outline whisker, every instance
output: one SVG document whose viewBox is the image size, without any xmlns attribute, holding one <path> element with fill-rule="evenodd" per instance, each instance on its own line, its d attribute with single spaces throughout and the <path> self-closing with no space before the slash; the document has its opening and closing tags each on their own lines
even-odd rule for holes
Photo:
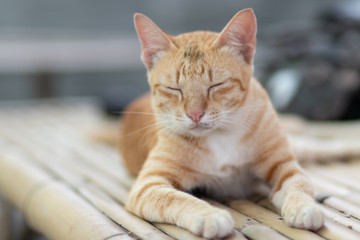
<svg viewBox="0 0 360 240">
<path fill-rule="evenodd" d="M 248 130 L 250 130 L 254 128 L 254 123 L 256 123 L 256 119 L 255 118 L 248 115 L 244 116 L 240 116 L 235 117 L 226 115 L 224 116 L 222 116 L 219 121 L 220 122 L 222 127 L 224 127 L 226 124 L 226 128 L 231 128 L 231 125 L 235 124 L 237 125 L 241 125 L 247 129 Z"/>
<path fill-rule="evenodd" d="M 128 134 L 121 136 L 119 137 L 128 137 L 133 135 L 137 133 L 146 129 L 160 125 L 159 121 L 158 123 L 155 119 L 150 122 L 156 122 L 152 124 L 150 124 L 134 131 Z"/>
<path fill-rule="evenodd" d="M 157 130 L 155 133 L 149 130 L 152 130 L 152 128 L 148 128 L 150 129 L 147 129 L 143 136 L 141 138 L 139 142 L 142 143 L 142 146 L 146 146 L 147 145 L 156 138 L 157 138 L 158 135 L 161 130 L 161 128 L 158 132 Z M 142 142 L 147 138 L 148 136 L 147 142 Z M 150 135 L 152 136 L 148 137 Z M 151 133 L 153 133 L 152 135 Z"/>
</svg>

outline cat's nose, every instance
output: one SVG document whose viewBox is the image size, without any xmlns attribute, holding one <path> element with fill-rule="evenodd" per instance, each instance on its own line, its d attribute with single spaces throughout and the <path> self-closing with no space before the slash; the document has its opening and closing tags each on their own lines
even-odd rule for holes
<svg viewBox="0 0 360 240">
<path fill-rule="evenodd" d="M 198 123 L 204 115 L 206 113 L 203 111 L 192 111 L 194 112 L 187 113 L 187 115 L 194 123 Z"/>
</svg>

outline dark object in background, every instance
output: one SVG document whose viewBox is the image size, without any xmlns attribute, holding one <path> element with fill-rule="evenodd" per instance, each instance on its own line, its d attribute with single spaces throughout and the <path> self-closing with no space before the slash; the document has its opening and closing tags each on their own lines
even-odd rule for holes
<svg viewBox="0 0 360 240">
<path fill-rule="evenodd" d="M 121 116 L 125 108 L 133 101 L 137 98 L 146 93 L 147 91 L 140 87 L 139 88 L 131 87 L 127 87 L 121 86 L 123 87 L 117 87 L 109 89 L 105 92 L 101 98 L 103 102 L 103 108 L 105 111 L 107 115 L 117 117 Z"/>
<path fill-rule="evenodd" d="M 360 3 L 348 4 L 339 2 L 339 3 L 321 13 L 311 29 L 298 29 L 294 27 L 265 35 L 263 39 L 264 46 L 268 54 L 263 65 L 262 73 L 265 77 L 264 85 L 268 88 L 269 93 L 273 100 L 275 107 L 282 112 L 299 114 L 309 119 L 318 120 L 340 120 L 360 118 L 360 14 Z"/>
</svg>

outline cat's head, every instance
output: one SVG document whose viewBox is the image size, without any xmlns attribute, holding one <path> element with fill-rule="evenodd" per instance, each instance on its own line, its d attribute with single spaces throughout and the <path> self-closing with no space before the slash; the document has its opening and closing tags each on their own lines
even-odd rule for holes
<svg viewBox="0 0 360 240">
<path fill-rule="evenodd" d="M 135 26 L 142 45 L 142 59 L 148 70 L 148 79 L 152 93 L 153 108 L 160 123 L 170 131 L 189 136 L 201 136 L 217 130 L 230 130 L 236 123 L 236 116 L 244 104 L 248 92 L 253 69 L 253 59 L 255 51 L 256 37 L 256 20 L 252 9 L 246 9 L 237 13 L 224 28 L 221 33 L 205 32 L 194 32 L 173 36 L 167 34 L 148 18 L 141 14 L 134 14 Z"/>
</svg>

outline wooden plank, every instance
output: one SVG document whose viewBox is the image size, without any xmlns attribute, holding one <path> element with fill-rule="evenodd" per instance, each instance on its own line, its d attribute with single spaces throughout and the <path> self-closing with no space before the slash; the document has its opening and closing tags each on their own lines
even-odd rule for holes
<svg viewBox="0 0 360 240">
<path fill-rule="evenodd" d="M 349 202 L 348 202 L 336 197 L 330 196 L 323 201 L 323 204 L 330 207 L 338 210 L 339 211 L 349 215 L 359 220 L 360 220 L 360 207 Z"/>
<path fill-rule="evenodd" d="M 127 196 L 127 190 L 126 190 L 112 178 L 100 171 L 93 165 L 89 165 L 85 162 L 81 161 L 77 156 L 62 156 L 54 155 L 53 149 L 43 145 L 39 141 L 32 139 L 34 141 L 28 141 L 29 138 L 16 138 L 18 139 L 13 139 L 15 144 L 20 144 L 21 148 L 26 151 L 30 161 L 35 161 L 51 171 L 69 184 L 75 187 L 81 185 L 91 179 L 96 184 L 104 189 L 117 199 L 125 203 Z M 64 148 L 62 152 L 67 152 Z M 51 157 L 52 161 L 48 160 Z"/>
<path fill-rule="evenodd" d="M 227 210 L 230 213 L 234 220 L 235 224 L 235 228 L 249 238 L 252 239 L 256 240 L 271 239 L 283 240 L 288 239 L 280 233 L 269 227 L 252 218 L 234 210 L 217 202 L 213 200 L 206 200 L 212 205 L 219 208 Z"/>
<path fill-rule="evenodd" d="M 58 240 L 66 239 L 70 240 L 113 239 L 132 239 L 130 236 L 88 203 L 67 186 L 63 183 L 58 181 L 41 169 L 19 157 L 11 156 L 0 156 L 0 168 L 3 172 L 0 175 L 0 191 L 25 214 L 28 222 L 32 227 L 51 239 Z"/>
<path fill-rule="evenodd" d="M 176 239 L 187 240 L 204 240 L 204 238 L 199 238 L 201 237 L 196 236 L 188 231 L 184 229 L 177 227 L 173 225 L 161 223 L 154 223 L 154 225 L 160 229 Z"/>
<path fill-rule="evenodd" d="M 356 240 L 360 239 L 360 234 L 345 227 L 341 225 L 335 223 L 326 219 L 323 227 L 317 231 L 318 234 L 328 239 L 339 239 Z"/>
<path fill-rule="evenodd" d="M 98 172 L 95 165 L 88 165 L 86 161 L 75 161 L 71 157 L 63 158 L 65 157 L 56 158 L 52 157 L 52 162 L 47 161 L 53 154 L 53 149 L 49 148 L 38 141 L 34 141 L 36 146 L 31 145 L 23 146 L 26 147 L 27 151 L 34 152 L 34 150 L 38 161 L 47 167 L 52 166 L 57 166 L 52 170 L 64 181 L 81 191 L 84 187 L 90 181 L 99 186 L 108 194 L 124 204 L 127 197 L 127 190 L 122 187 L 121 185 L 116 183 L 116 180 L 106 175 L 101 171 Z M 198 237 L 194 236 L 189 232 L 187 230 L 181 229 L 175 226 L 164 224 L 154 224 L 168 234 L 174 236 L 178 239 L 197 239 Z M 144 236 L 143 232 L 139 229 L 130 226 L 132 231 L 137 235 L 139 234 Z M 122 226 L 130 227 L 122 221 L 118 221 Z M 232 239 L 239 239 L 239 235 L 235 234 Z M 118 218 L 115 218 L 113 214 L 110 214 L 117 223 Z M 40 143 L 41 148 L 41 152 L 37 149 Z M 120 212 L 119 205 L 115 212 Z M 87 192 L 87 196 L 89 197 L 90 192 Z M 94 196 L 92 195 L 92 201 L 94 201 Z M 99 198 L 97 198 L 97 202 L 99 205 Z M 73 172 L 70 175 L 68 171 Z M 73 178 L 74 174 L 77 178 Z M 122 213 L 126 212 L 128 214 L 124 209 Z M 78 155 L 76 159 L 79 159 Z M 64 171 L 64 167 L 67 171 Z M 109 208 L 107 212 L 109 213 Z"/>
<path fill-rule="evenodd" d="M 356 220 L 357 219 L 352 218 L 348 215 L 346 215 L 337 211 L 336 211 L 333 209 L 324 205 L 319 205 L 326 217 L 334 222 L 342 225 L 349 229 L 359 232 L 360 232 L 360 221 Z"/>
<path fill-rule="evenodd" d="M 126 211 L 121 205 L 95 186 L 88 184 L 83 186 L 79 189 L 82 194 L 90 201 L 96 206 L 100 209 L 109 217 L 114 221 L 124 227 L 128 230 L 134 233 L 139 237 L 143 239 L 154 240 L 162 239 L 167 240 L 173 239 L 150 224 L 142 219 Z"/>
<path fill-rule="evenodd" d="M 344 174 L 340 174 L 337 172 L 330 169 L 325 166 L 316 166 L 316 165 L 309 168 L 307 168 L 307 171 L 311 173 L 311 175 L 315 175 L 316 177 L 320 177 L 330 182 L 331 183 L 337 184 L 339 186 L 349 190 L 352 191 L 358 192 L 360 198 L 360 184 L 356 181 Z"/>
<path fill-rule="evenodd" d="M 274 213 L 247 200 L 235 200 L 230 202 L 230 207 L 246 215 L 251 217 L 264 224 L 276 230 L 286 236 L 292 239 L 300 239 L 298 240 L 307 239 L 323 239 L 322 237 L 313 232 L 308 231 L 289 227 L 279 215 Z"/>
<path fill-rule="evenodd" d="M 318 165 L 311 165 L 311 168 L 315 167 L 322 168 L 326 169 L 326 170 L 335 174 L 336 175 L 344 176 L 344 178 L 350 179 L 356 182 L 360 181 L 360 174 L 359 176 L 360 167 L 356 163 L 360 162 L 360 159 L 353 159 L 353 160 L 349 162 L 350 161 L 344 162 L 340 161 L 329 164 L 317 166 Z"/>
<path fill-rule="evenodd" d="M 358 239 L 360 238 L 360 234 L 353 231 L 351 230 L 353 229 L 348 227 L 350 226 L 354 226 L 354 227 L 358 226 L 358 225 L 354 219 L 351 223 L 351 221 L 344 222 L 344 220 L 339 213 L 337 216 L 335 213 L 329 213 L 329 209 L 327 212 L 323 205 L 319 204 L 319 208 L 320 206 L 324 211 L 325 216 L 327 217 L 325 221 L 325 226 L 317 231 L 318 234 L 328 239 Z M 277 210 L 273 204 L 267 199 L 265 198 L 261 198 L 263 199 L 259 201 L 256 203 L 272 211 L 277 212 Z M 334 216 L 336 216 L 338 220 L 339 221 L 333 221 Z M 343 223 L 347 223 L 351 225 L 348 225 Z M 339 219 L 341 219 L 340 223 Z"/>
<path fill-rule="evenodd" d="M 161 223 L 154 223 L 154 225 L 163 231 L 170 235 L 176 239 L 181 240 L 203 240 L 206 238 L 203 238 L 196 236 L 190 232 L 182 228 L 173 225 Z M 227 237 L 224 238 L 224 240 L 246 240 L 246 239 L 242 234 L 235 230 L 234 230 L 232 234 Z"/>
<path fill-rule="evenodd" d="M 339 198 L 341 198 L 355 205 L 358 205 L 360 200 L 360 194 L 345 188 L 338 184 L 336 184 L 326 180 L 314 175 L 309 174 L 310 179 L 313 185 L 316 189 L 319 194 L 323 196 L 331 196 L 329 195 L 335 196 Z"/>
<path fill-rule="evenodd" d="M 110 221 L 110 228 L 120 229 L 121 233 L 109 236 L 111 239 L 135 237 L 155 239 L 164 237 L 168 239 L 202 239 L 183 229 L 171 225 L 157 223 L 153 225 L 127 212 L 123 206 L 126 200 L 128 192 L 134 180 L 126 172 L 120 161 L 116 150 L 91 141 L 88 136 L 83 125 L 90 127 L 99 120 L 95 112 L 90 111 L 83 115 L 78 113 L 79 107 L 63 106 L 55 110 L 52 106 L 45 106 L 38 108 L 11 108 L 4 112 L 0 110 L 0 147 L 10 153 L 22 152 L 26 155 L 21 155 L 20 160 L 33 166 L 39 171 L 35 174 L 36 170 L 30 172 L 32 180 L 38 180 L 39 185 L 35 188 L 30 181 L 24 181 L 23 176 L 13 181 L 23 189 L 34 189 L 31 198 L 29 191 L 17 192 L 14 198 L 26 215 L 30 215 L 29 205 L 35 211 L 43 211 L 38 204 L 48 198 L 52 203 L 60 206 L 74 197 L 94 211 L 105 221 Z M 229 211 L 235 220 L 235 232 L 226 239 L 244 239 L 244 235 L 251 239 L 355 239 L 360 239 L 358 233 L 360 229 L 359 212 L 359 187 L 357 183 L 360 179 L 360 161 L 336 162 L 324 165 L 308 165 L 308 172 L 317 189 L 325 197 L 320 205 L 324 212 L 326 217 L 325 227 L 315 233 L 288 227 L 281 219 L 274 208 L 268 200 L 253 199 L 257 203 L 241 200 L 239 206 L 230 204 L 235 210 L 211 200 L 211 204 Z M 90 229 L 86 221 L 92 219 L 92 214 L 84 216 L 85 222 L 74 222 L 65 218 L 63 213 L 64 224 L 72 223 L 75 227 L 73 234 L 78 234 L 83 230 Z M 29 219 L 37 224 L 49 225 L 51 221 L 40 223 L 45 217 L 40 220 L 41 213 L 31 212 Z M 54 211 L 59 217 L 58 209 L 51 209 L 50 202 L 42 205 L 49 211 Z M 68 193 L 61 197 L 53 189 L 60 190 L 61 195 L 64 187 Z M 28 116 L 29 125 L 23 125 L 23 115 Z M 19 200 L 27 196 L 26 206 Z M 91 224 L 98 226 L 98 216 Z M 9 184 L 4 182 L 0 176 L 0 185 Z M 0 175 L 4 171 L 0 162 Z M 113 221 L 121 225 L 125 229 L 119 228 Z M 60 198 L 61 202 L 55 201 L 51 198 Z M 126 230 L 130 230 L 133 234 L 128 235 Z M 7 154 L 1 151 L 0 157 Z M 46 173 L 43 181 L 42 173 Z M 48 194 L 55 195 L 49 198 Z M 90 119 L 87 123 L 86 118 Z M 37 214 L 38 218 L 33 217 Z"/>
</svg>

